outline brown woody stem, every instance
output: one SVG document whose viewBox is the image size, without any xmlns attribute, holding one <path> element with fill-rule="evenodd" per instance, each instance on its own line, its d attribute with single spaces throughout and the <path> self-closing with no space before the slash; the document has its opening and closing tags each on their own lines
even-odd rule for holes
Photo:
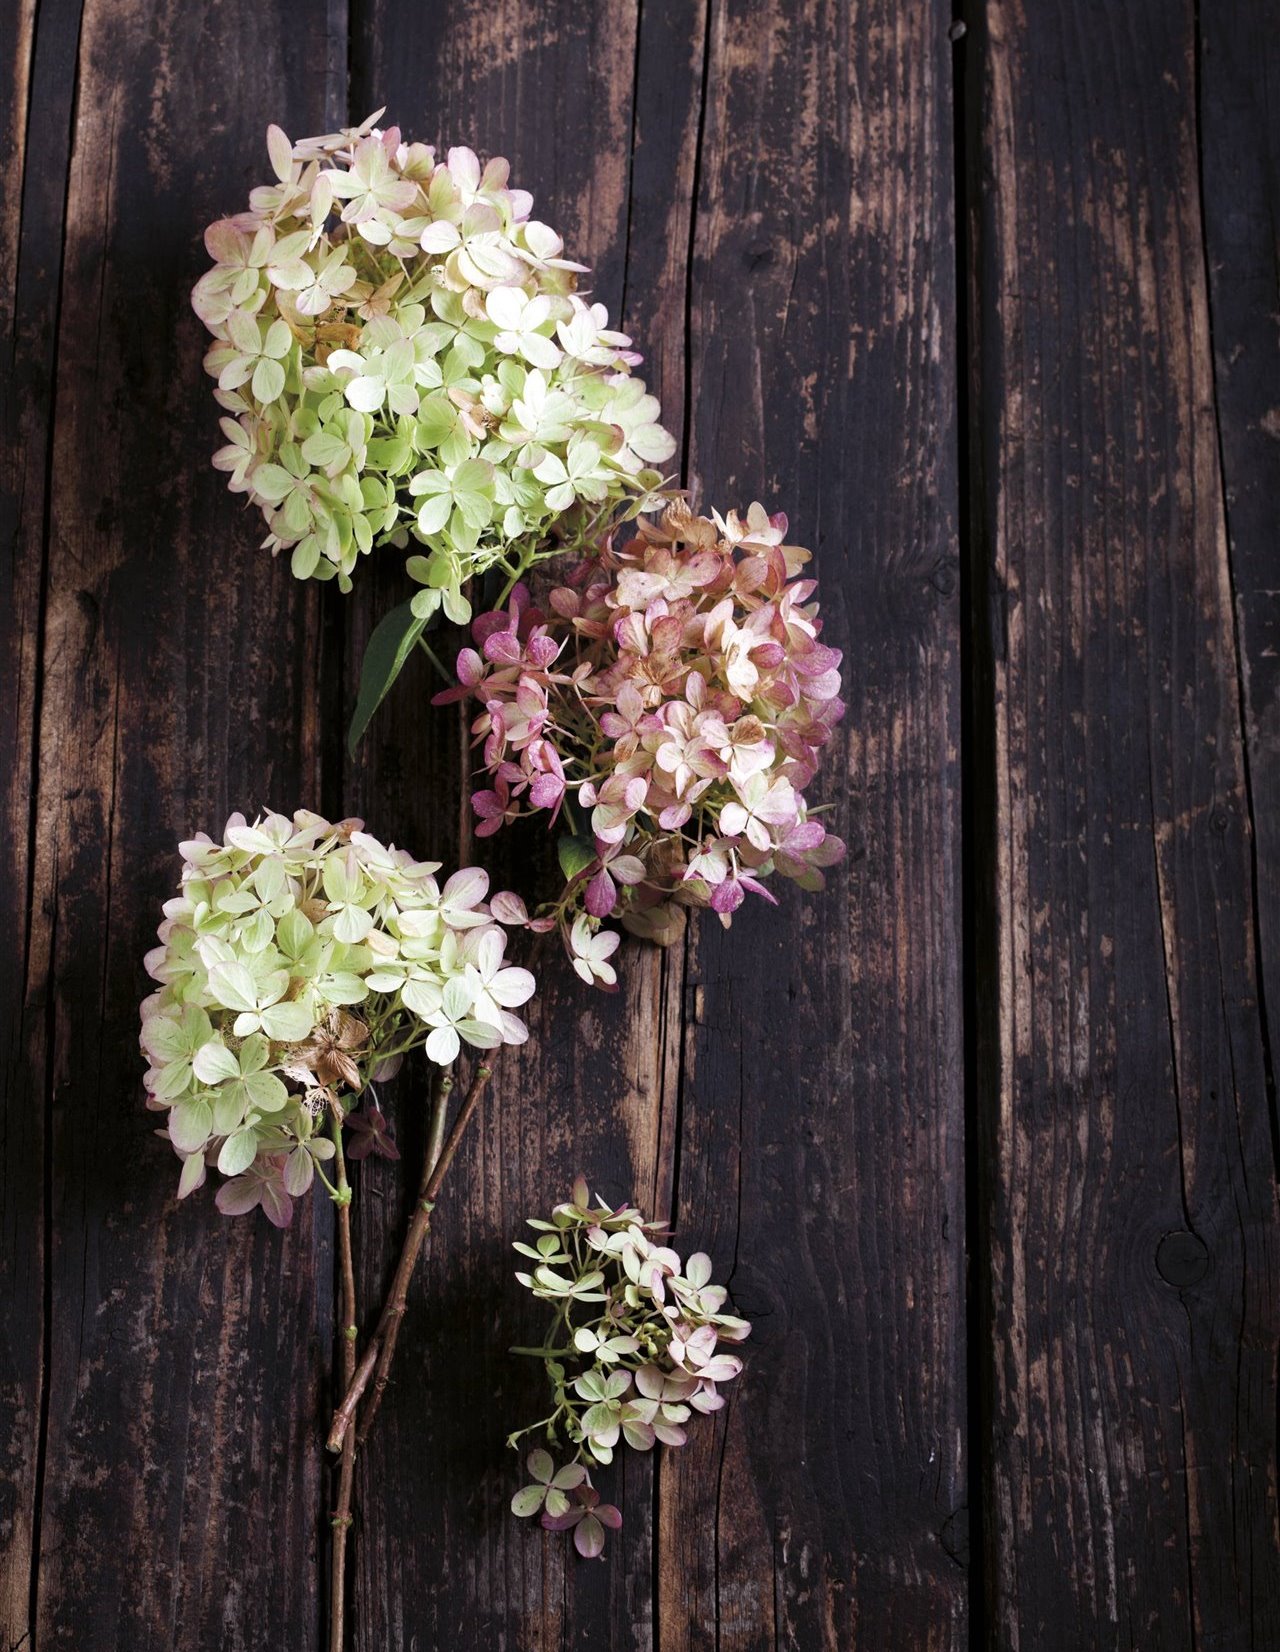
<svg viewBox="0 0 1280 1652">
<path fill-rule="evenodd" d="M 469 1090 L 446 1140 L 444 1130 L 452 1078 L 443 1074 L 437 1087 L 417 1200 L 389 1291 L 369 1345 L 333 1418 L 327 1446 L 333 1451 L 344 1449 L 353 1417 L 372 1379 L 373 1386 L 356 1430 L 361 1443 L 367 1437 L 387 1383 L 401 1323 L 406 1310 L 408 1289 L 416 1261 L 428 1232 L 433 1204 L 468 1124 L 476 1112 L 493 1070 L 488 1060 L 476 1068 Z"/>
<path fill-rule="evenodd" d="M 349 1388 L 355 1375 L 357 1322 L 355 1281 L 351 1230 L 350 1187 L 347 1179 L 342 1141 L 342 1122 L 337 1107 L 330 1110 L 330 1132 L 335 1145 L 338 1238 L 341 1279 L 341 1365 L 344 1388 Z M 332 1524 L 330 1613 L 330 1652 L 343 1652 L 344 1643 L 345 1571 L 348 1533 L 352 1522 L 351 1509 L 354 1473 L 355 1439 L 349 1437 L 343 1444 L 339 1471 L 337 1499 Z"/>
</svg>

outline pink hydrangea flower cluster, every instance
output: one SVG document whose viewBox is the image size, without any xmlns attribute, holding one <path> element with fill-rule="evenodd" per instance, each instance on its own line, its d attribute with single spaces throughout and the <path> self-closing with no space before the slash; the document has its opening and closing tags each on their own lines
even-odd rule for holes
<svg viewBox="0 0 1280 1652">
<path fill-rule="evenodd" d="M 821 642 L 815 580 L 798 577 L 810 553 L 785 542 L 787 518 L 753 503 L 746 515 L 697 517 L 678 499 L 655 522 L 642 518 L 625 544 L 606 542 L 550 595 L 550 613 L 537 609 L 518 585 L 506 610 L 480 615 L 457 662 L 458 687 L 437 696 L 437 702 L 472 696 L 482 707 L 472 726 L 489 780 L 471 798 L 482 837 L 523 815 L 541 812 L 570 826 L 559 857 L 567 880 L 560 897 L 530 922 L 538 929 L 560 925 L 577 971 L 587 981 L 613 986 L 617 933 L 599 928 L 611 916 L 635 933 L 666 944 L 681 931 L 687 907 L 711 907 L 726 925 L 749 892 L 774 900 L 763 881 L 775 871 L 813 890 L 845 849 L 809 808 L 804 795 L 841 715 L 839 652 Z"/>
</svg>

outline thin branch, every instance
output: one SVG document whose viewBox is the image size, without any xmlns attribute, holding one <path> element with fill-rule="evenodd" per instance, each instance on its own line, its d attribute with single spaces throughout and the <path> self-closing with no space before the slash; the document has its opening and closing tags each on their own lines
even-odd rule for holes
<svg viewBox="0 0 1280 1652">
<path fill-rule="evenodd" d="M 338 1105 L 330 1109 L 330 1133 L 335 1145 L 338 1238 L 341 1279 L 341 1363 L 344 1388 L 350 1388 L 356 1369 L 357 1304 L 351 1230 L 351 1191 L 347 1178 L 342 1140 L 342 1121 Z M 330 1652 L 343 1652 L 345 1636 L 345 1568 L 348 1535 L 352 1522 L 351 1508 L 354 1476 L 355 1438 L 350 1436 L 342 1445 L 337 1500 L 332 1525 L 330 1612 Z"/>
<path fill-rule="evenodd" d="M 367 1436 L 387 1383 L 414 1267 L 430 1226 L 431 1212 L 440 1187 L 492 1074 L 492 1065 L 486 1060 L 476 1069 L 468 1092 L 447 1139 L 443 1137 L 451 1077 L 443 1075 L 436 1093 L 417 1202 L 384 1306 L 369 1346 L 333 1418 L 327 1445 L 332 1452 L 343 1448 L 353 1418 L 367 1387 L 373 1382 L 357 1431 L 361 1443 Z"/>
<path fill-rule="evenodd" d="M 381 1347 L 372 1387 L 359 1420 L 357 1433 L 360 1444 L 366 1440 L 389 1379 L 390 1368 L 407 1304 L 408 1290 L 416 1261 L 429 1230 L 434 1200 L 467 1125 L 478 1106 L 493 1069 L 487 1062 L 478 1067 L 448 1139 L 441 1145 L 451 1078 L 446 1079 L 434 1110 L 418 1200 L 386 1308 L 376 1335 Z"/>
</svg>

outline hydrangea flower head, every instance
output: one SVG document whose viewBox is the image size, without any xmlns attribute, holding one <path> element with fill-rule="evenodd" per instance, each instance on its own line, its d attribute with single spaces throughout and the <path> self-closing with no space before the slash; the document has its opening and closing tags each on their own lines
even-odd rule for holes
<svg viewBox="0 0 1280 1652">
<path fill-rule="evenodd" d="M 659 423 L 659 403 L 630 372 L 640 359 L 603 309 L 574 291 L 582 266 L 566 258 L 560 235 L 532 216 L 532 196 L 510 185 L 508 163 L 498 157 L 483 165 L 469 148 L 436 151 L 376 125 L 376 115 L 353 129 L 293 143 L 277 126 L 267 132 L 274 182 L 252 190 L 247 210 L 209 226 L 204 240 L 214 264 L 193 289 L 193 308 L 215 338 L 204 365 L 217 382 L 225 442 L 212 461 L 260 509 L 268 525 L 267 548 L 290 551 L 295 575 L 349 583 L 359 557 L 385 541 L 412 549 L 408 571 L 421 585 L 413 611 L 424 619 L 441 607 L 457 622 L 470 617 L 462 586 L 471 575 L 512 559 L 514 548 L 574 543 L 619 503 L 646 495 L 676 444 Z"/>
<path fill-rule="evenodd" d="M 424 863 L 371 837 L 357 819 L 334 825 L 304 810 L 290 818 L 268 812 L 253 822 L 232 814 L 220 844 L 203 835 L 181 845 L 183 864 L 179 893 L 165 904 L 158 945 L 145 960 L 157 989 L 142 1005 L 141 1048 L 147 1059 L 147 1105 L 166 1114 L 165 1134 L 183 1161 L 179 1198 L 203 1184 L 209 1165 L 230 1179 L 218 1190 L 218 1209 L 233 1215 L 259 1207 L 280 1227 L 335 1149 L 325 1130 L 331 1117 L 352 1129 L 354 1158 L 372 1151 L 395 1157 L 385 1118 L 375 1105 L 352 1111 L 372 1078 L 387 1076 L 409 1050 L 422 1045 L 433 1062 L 452 1063 L 463 1043 L 482 1049 L 526 1041 L 528 1029 L 514 1012 L 536 989 L 532 974 L 504 963 L 505 938 L 487 906 L 488 875 L 471 867 L 438 884 L 438 863 Z"/>
<path fill-rule="evenodd" d="M 571 825 L 560 847 L 565 890 L 533 927 L 559 925 L 576 970 L 586 981 L 613 986 L 616 937 L 598 927 L 609 916 L 659 942 L 679 934 L 687 907 L 711 907 L 726 925 L 749 892 L 774 901 L 765 881 L 776 872 L 813 890 L 844 850 L 804 798 L 841 715 L 839 653 L 821 641 L 815 581 L 801 576 L 810 553 L 785 542 L 787 519 L 753 504 L 746 515 L 698 517 L 676 500 L 656 523 L 642 518 L 624 544 L 607 537 L 596 553 L 583 559 L 543 613 L 518 585 L 505 611 L 480 615 L 456 666 L 459 685 L 436 699 L 472 697 L 481 709 L 472 726 L 488 780 L 472 797 L 482 836 L 523 815 L 541 812 Z"/>
<path fill-rule="evenodd" d="M 576 1549 L 587 1559 L 600 1555 L 608 1528 L 622 1525 L 617 1508 L 602 1503 L 590 1477 L 597 1466 L 610 1464 L 620 1442 L 644 1452 L 661 1443 L 678 1448 L 686 1442 L 685 1425 L 694 1412 L 711 1413 L 725 1406 L 722 1387 L 742 1371 L 742 1360 L 718 1346 L 746 1339 L 751 1324 L 725 1311 L 726 1289 L 710 1283 L 711 1263 L 703 1252 L 682 1260 L 660 1225 L 646 1220 L 635 1207 L 592 1203 L 586 1182 L 579 1178 L 568 1201 L 554 1207 L 550 1220 L 530 1219 L 527 1225 L 540 1235 L 533 1246 L 519 1241 L 514 1248 L 536 1264 L 533 1273 L 517 1272 L 518 1281 L 555 1311 L 544 1348 L 522 1351 L 543 1359 L 554 1403 L 550 1415 L 508 1437 L 513 1448 L 526 1434 L 541 1433 L 549 1445 L 569 1454 L 559 1468 L 547 1449 L 534 1449 L 525 1460 L 533 1481 L 514 1495 L 511 1506 L 517 1516 L 540 1514 L 544 1528 L 573 1532 Z"/>
</svg>

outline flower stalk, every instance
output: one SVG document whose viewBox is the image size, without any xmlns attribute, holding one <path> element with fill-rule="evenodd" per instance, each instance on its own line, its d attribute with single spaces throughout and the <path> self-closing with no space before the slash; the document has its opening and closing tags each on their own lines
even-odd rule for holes
<svg viewBox="0 0 1280 1652">
<path fill-rule="evenodd" d="M 357 1308 L 351 1226 L 351 1190 L 347 1177 L 343 1148 L 341 1103 L 334 1103 L 329 1114 L 330 1133 L 335 1149 L 337 1231 L 341 1282 L 341 1318 L 340 1337 L 343 1388 L 351 1386 L 356 1366 Z M 330 1610 L 330 1652 L 343 1652 L 345 1616 L 345 1568 L 348 1532 L 352 1523 L 351 1507 L 354 1477 L 355 1442 L 351 1438 L 343 1445 L 338 1478 L 338 1491 L 332 1523 Z"/>
<path fill-rule="evenodd" d="M 327 1443 L 330 1452 L 344 1451 L 352 1435 L 351 1426 L 366 1390 L 373 1383 L 355 1432 L 360 1444 L 367 1438 L 388 1381 L 413 1271 L 429 1230 L 435 1200 L 464 1133 L 475 1114 L 492 1074 L 492 1062 L 478 1065 L 463 1103 L 446 1140 L 444 1128 L 452 1079 L 446 1076 L 439 1085 L 429 1132 L 418 1196 L 393 1278 L 368 1348 L 348 1383 L 345 1394 L 333 1417 Z"/>
</svg>

